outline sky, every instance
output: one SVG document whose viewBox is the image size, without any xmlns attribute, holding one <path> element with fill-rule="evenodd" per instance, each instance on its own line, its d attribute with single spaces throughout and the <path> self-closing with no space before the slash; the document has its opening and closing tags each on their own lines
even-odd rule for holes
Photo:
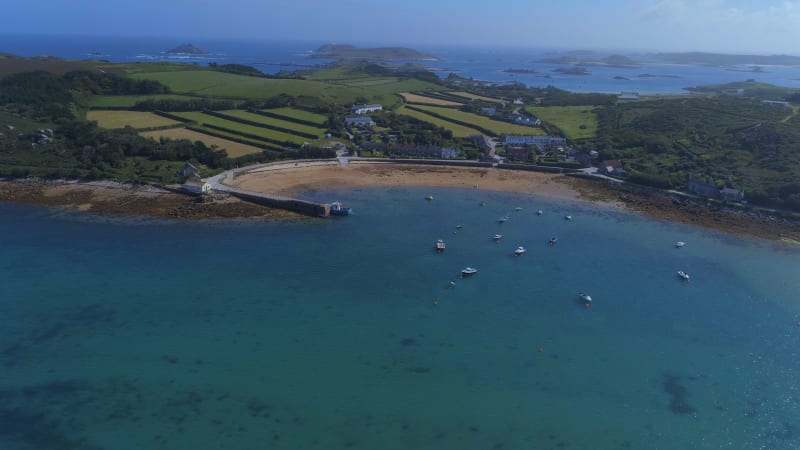
<svg viewBox="0 0 800 450">
<path fill-rule="evenodd" d="M 2 9 L 2 31 L 7 33 L 145 36 L 185 38 L 223 38 L 350 43 L 358 45 L 387 45 L 436 47 L 463 46 L 684 51 L 709 51 L 733 53 L 786 54 L 800 55 L 800 1 L 749 0 L 361 0 L 28 0 L 6 2 Z"/>
</svg>

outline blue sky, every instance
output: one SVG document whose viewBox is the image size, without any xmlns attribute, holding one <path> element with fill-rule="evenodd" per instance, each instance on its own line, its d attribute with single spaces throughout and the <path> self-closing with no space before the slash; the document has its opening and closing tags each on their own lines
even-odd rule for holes
<svg viewBox="0 0 800 450">
<path fill-rule="evenodd" d="M 154 0 L 27 0 L 7 2 L 3 7 L 3 31 L 28 33 L 184 37 L 223 37 L 267 40 L 328 41 L 341 43 L 446 46 L 481 46 L 709 51 L 800 54 L 800 1 L 747 0 L 422 0 Z"/>
</svg>

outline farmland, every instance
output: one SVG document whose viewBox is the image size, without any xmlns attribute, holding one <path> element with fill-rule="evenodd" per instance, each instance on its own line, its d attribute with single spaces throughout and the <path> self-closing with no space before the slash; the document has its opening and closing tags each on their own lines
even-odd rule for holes
<svg viewBox="0 0 800 450">
<path fill-rule="evenodd" d="M 176 139 L 186 139 L 193 142 L 200 141 L 209 146 L 216 146 L 221 149 L 225 149 L 229 157 L 237 157 L 261 152 L 262 150 L 257 147 L 243 144 L 181 128 L 176 129 L 172 129 L 143 132 L 140 135 L 157 139 L 161 138 Z"/>
<path fill-rule="evenodd" d="M 324 126 L 328 119 L 326 116 L 298 109 L 285 107 L 287 108 L 277 108 L 265 110 L 267 112 L 287 117 L 315 123 L 319 124 L 320 126 Z"/>
<path fill-rule="evenodd" d="M 500 103 L 503 101 L 498 99 L 497 99 L 461 91 L 446 92 L 448 94 L 473 100 L 480 100 L 489 102 Z"/>
<path fill-rule="evenodd" d="M 323 129 L 297 123 L 264 116 L 246 111 L 242 110 L 225 110 L 220 112 L 227 115 L 255 122 L 262 123 L 269 126 L 274 126 L 317 136 L 318 138 L 322 138 L 324 133 Z"/>
<path fill-rule="evenodd" d="M 412 117 L 421 121 L 427 122 L 451 131 L 456 138 L 465 138 L 469 136 L 481 134 L 478 130 L 464 126 L 417 111 L 409 109 L 405 107 L 401 107 L 396 110 L 396 113 Z"/>
<path fill-rule="evenodd" d="M 544 134 L 540 128 L 528 127 L 491 119 L 487 117 L 476 114 L 464 112 L 456 109 L 430 106 L 417 106 L 418 109 L 431 112 L 439 115 L 447 119 L 451 119 L 489 130 L 498 135 L 505 134 L 538 135 Z"/>
<path fill-rule="evenodd" d="M 408 102 L 411 103 L 425 104 L 441 106 L 462 106 L 462 103 L 458 103 L 453 101 L 439 99 L 420 95 L 407 92 L 399 94 Z"/>
<path fill-rule="evenodd" d="M 121 107 L 125 108 L 132 107 L 137 103 L 147 100 L 160 100 L 164 99 L 181 100 L 194 99 L 195 97 L 180 95 L 165 94 L 163 95 L 126 95 L 104 96 L 95 96 L 90 99 L 88 105 L 90 107 Z"/>
<path fill-rule="evenodd" d="M 298 136 L 269 129 L 241 123 L 224 119 L 199 112 L 179 112 L 174 115 L 181 117 L 197 122 L 199 124 L 207 124 L 224 128 L 236 132 L 253 135 L 282 142 L 289 142 L 295 144 L 300 145 L 309 140 Z"/>
<path fill-rule="evenodd" d="M 122 128 L 129 126 L 139 129 L 171 126 L 177 126 L 181 124 L 180 122 L 163 117 L 157 115 L 149 112 L 129 111 L 88 111 L 86 119 L 97 122 L 98 126 L 109 129 Z"/>
<path fill-rule="evenodd" d="M 529 106 L 524 109 L 534 115 L 541 120 L 558 128 L 563 132 L 568 139 L 574 140 L 594 137 L 597 132 L 597 128 L 598 124 L 596 114 L 593 106 L 553 106 L 543 107 Z"/>
</svg>

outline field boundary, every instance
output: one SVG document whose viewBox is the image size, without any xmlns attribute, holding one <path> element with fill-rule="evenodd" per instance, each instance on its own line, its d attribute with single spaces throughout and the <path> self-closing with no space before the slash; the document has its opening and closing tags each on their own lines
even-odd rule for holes
<svg viewBox="0 0 800 450">
<path fill-rule="evenodd" d="M 275 139 L 269 138 L 248 133 L 235 130 L 211 124 L 205 123 L 201 123 L 202 126 L 213 129 L 213 130 L 217 130 L 251 139 L 262 141 L 287 148 L 296 148 L 300 147 L 296 144 L 288 141 L 282 141 Z"/>
<path fill-rule="evenodd" d="M 295 118 L 274 113 L 267 111 L 252 109 L 245 109 L 246 111 L 251 113 L 260 115 L 271 118 L 287 121 L 293 122 L 302 125 L 311 126 L 317 128 L 324 126 L 325 125 L 313 122 Z"/>
<path fill-rule="evenodd" d="M 493 137 L 497 137 L 499 135 L 492 131 L 478 125 L 447 117 L 432 111 L 430 111 L 415 107 L 415 106 L 407 104 L 406 107 L 409 109 L 449 122 L 469 128 L 471 128 Z"/>
<path fill-rule="evenodd" d="M 294 135 L 302 138 L 315 140 L 320 138 L 319 136 L 278 126 L 258 122 L 214 111 L 203 109 L 202 113 L 215 117 L 252 126 L 263 128 Z"/>
</svg>

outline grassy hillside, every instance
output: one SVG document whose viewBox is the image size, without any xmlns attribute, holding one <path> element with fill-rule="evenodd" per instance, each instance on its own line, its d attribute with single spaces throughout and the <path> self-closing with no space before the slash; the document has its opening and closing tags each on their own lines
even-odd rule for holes
<svg viewBox="0 0 800 450">
<path fill-rule="evenodd" d="M 493 132 L 498 135 L 505 134 L 534 135 L 539 135 L 544 134 L 542 130 L 538 128 L 523 126 L 491 119 L 489 117 L 471 113 L 464 112 L 456 109 L 423 105 L 419 105 L 415 108 L 435 113 L 448 119 L 452 119 L 469 124 L 484 128 Z"/>
<path fill-rule="evenodd" d="M 568 139 L 573 140 L 595 137 L 597 130 L 597 117 L 593 106 L 551 106 L 545 107 L 533 106 L 529 106 L 524 109 L 529 112 L 547 124 L 554 126 L 561 130 Z"/>
<path fill-rule="evenodd" d="M 409 116 L 421 121 L 426 122 L 451 131 L 454 137 L 459 138 L 465 138 L 469 136 L 481 134 L 479 130 L 458 124 L 417 111 L 409 109 L 403 105 L 395 111 L 398 114 Z"/>
</svg>

